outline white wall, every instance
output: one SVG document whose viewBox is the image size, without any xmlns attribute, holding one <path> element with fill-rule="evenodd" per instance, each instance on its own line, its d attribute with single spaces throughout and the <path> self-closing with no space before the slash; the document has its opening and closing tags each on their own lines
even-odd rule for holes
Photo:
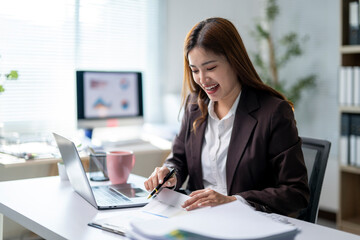
<svg viewBox="0 0 360 240">
<path fill-rule="evenodd" d="M 339 47 L 340 43 L 340 1 L 334 0 L 319 0 L 315 1 L 307 0 L 303 1 L 289 0 L 280 0 L 282 12 L 280 17 L 276 23 L 278 34 L 290 31 L 292 29 L 302 35 L 307 35 L 310 37 L 308 41 L 304 46 L 305 52 L 304 57 L 294 60 L 283 73 L 284 76 L 304 76 L 308 73 L 315 73 L 317 76 L 317 85 L 316 89 L 307 92 L 298 106 L 295 112 L 300 135 L 310 137 L 320 138 L 329 140 L 332 144 L 320 202 L 320 207 L 326 210 L 337 211 L 338 207 L 339 192 L 338 155 L 339 118 L 337 90 L 338 88 L 337 80 L 340 61 Z"/>
<path fill-rule="evenodd" d="M 318 76 L 316 89 L 308 91 L 304 96 L 302 101 L 297 105 L 295 114 L 298 124 L 299 134 L 303 136 L 326 139 L 332 142 L 332 146 L 327 171 L 324 182 L 320 205 L 322 209 L 336 212 L 338 208 L 338 178 L 337 145 L 339 129 L 339 121 L 337 99 L 337 72 L 339 64 L 339 41 L 340 37 L 339 24 L 339 0 L 333 0 L 305 0 L 301 1 L 293 0 L 278 0 L 281 13 L 275 24 L 275 36 L 282 36 L 290 31 L 295 31 L 301 36 L 307 35 L 310 37 L 304 47 L 306 55 L 292 61 L 284 71 L 280 72 L 281 76 L 290 82 L 299 77 L 312 73 Z M 232 21 L 238 29 L 248 50 L 255 51 L 257 47 L 250 33 L 254 26 L 254 19 L 260 17 L 262 8 L 264 4 L 264 0 L 190 0 L 168 0 L 167 9 L 166 47 L 166 56 L 163 62 L 166 64 L 163 82 L 166 122 L 172 124 L 177 124 L 178 103 L 175 99 L 179 99 L 183 75 L 183 41 L 187 32 L 198 22 L 206 18 L 215 16 L 224 17 Z M 173 103 L 169 105 L 169 98 Z"/>
</svg>

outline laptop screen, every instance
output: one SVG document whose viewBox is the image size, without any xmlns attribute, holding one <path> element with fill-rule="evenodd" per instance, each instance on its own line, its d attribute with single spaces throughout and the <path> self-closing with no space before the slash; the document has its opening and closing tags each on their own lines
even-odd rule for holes
<svg viewBox="0 0 360 240">
<path fill-rule="evenodd" d="M 101 209 L 116 208 L 133 207 L 142 206 L 146 205 L 149 201 L 147 198 L 148 192 L 136 186 L 132 183 L 117 185 L 108 185 L 96 186 L 96 188 L 105 188 L 108 190 L 117 192 L 118 196 L 114 196 L 114 201 L 116 198 L 120 201 L 116 204 L 113 202 L 107 206 L 102 204 L 101 205 L 97 204 L 93 190 L 90 184 L 75 145 L 73 142 L 55 133 L 53 133 L 59 148 L 62 158 L 64 162 L 66 171 L 71 184 L 75 191 L 96 208 Z M 122 200 L 127 197 L 130 201 L 123 202 Z"/>
</svg>

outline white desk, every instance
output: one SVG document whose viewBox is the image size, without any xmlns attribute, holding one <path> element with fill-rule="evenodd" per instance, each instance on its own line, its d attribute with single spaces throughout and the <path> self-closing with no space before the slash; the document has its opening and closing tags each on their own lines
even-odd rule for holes
<svg viewBox="0 0 360 240">
<path fill-rule="evenodd" d="M 105 210 L 101 211 L 97 210 L 72 190 L 69 182 L 61 182 L 58 176 L 40 178 L 0 182 L 0 212 L 14 221 L 15 221 L 46 239 L 84 239 L 88 240 L 95 239 L 122 239 L 121 236 L 117 235 L 87 226 L 89 222 L 95 219 L 113 216 L 121 213 L 121 211 L 131 211 L 131 209 L 121 210 Z M 301 233 L 296 236 L 295 240 L 309 240 L 313 239 L 320 240 L 359 240 L 360 236 L 355 235 L 329 228 L 294 219 L 289 218 L 289 221 L 302 229 Z M 133 175 L 130 177 L 141 184 L 145 178 Z"/>
<path fill-rule="evenodd" d="M 135 153 L 136 161 L 132 173 L 142 176 L 147 177 L 152 173 L 155 167 L 162 165 L 165 158 L 169 155 L 171 147 L 171 142 L 170 142 L 158 137 L 148 137 L 147 142 L 139 143 L 132 143 L 120 142 L 119 146 L 110 146 L 105 150 L 131 150 Z M 43 159 L 27 160 L 0 153 L 0 182 L 5 181 L 40 177 L 53 176 L 58 174 L 57 166 L 56 163 L 61 160 L 55 158 Z M 20 238 L 24 234 L 29 234 L 26 230 L 17 224 L 15 224 L 5 217 L 2 221 L 0 216 L 0 222 L 4 221 L 0 226 L 0 233 L 3 232 L 3 237 L 6 238 Z M 88 169 L 89 162 L 87 155 L 82 155 L 81 155 L 85 169 Z M 3 225 L 7 228 L 3 231 L 1 229 Z"/>
</svg>

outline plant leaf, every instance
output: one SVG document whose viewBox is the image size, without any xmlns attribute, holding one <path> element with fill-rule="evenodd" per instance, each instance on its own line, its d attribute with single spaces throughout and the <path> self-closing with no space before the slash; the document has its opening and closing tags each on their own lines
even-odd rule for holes
<svg viewBox="0 0 360 240">
<path fill-rule="evenodd" d="M 296 84 L 295 84 L 290 88 L 288 93 L 285 95 L 289 98 L 288 99 L 292 101 L 294 105 L 300 99 L 302 90 L 316 86 L 316 75 L 309 75 L 309 76 L 299 79 Z"/>
<path fill-rule="evenodd" d="M 18 72 L 14 70 L 11 70 L 10 73 L 5 75 L 7 80 L 14 80 L 18 79 Z"/>
<path fill-rule="evenodd" d="M 276 0 L 269 0 L 267 4 L 266 12 L 266 16 L 267 20 L 271 22 L 274 21 L 274 20 L 279 13 L 280 12 L 279 9 L 278 4 L 277 6 Z"/>
<path fill-rule="evenodd" d="M 260 24 L 256 24 L 256 30 L 259 36 L 266 39 L 269 37 L 269 32 L 264 29 Z"/>
<path fill-rule="evenodd" d="M 281 56 L 277 62 L 278 68 L 284 67 L 286 63 L 292 58 L 297 56 L 301 56 L 303 54 L 303 50 L 301 49 L 301 45 L 297 34 L 292 32 L 283 37 L 280 41 L 280 42 L 286 49 L 285 48 L 285 53 Z"/>
</svg>

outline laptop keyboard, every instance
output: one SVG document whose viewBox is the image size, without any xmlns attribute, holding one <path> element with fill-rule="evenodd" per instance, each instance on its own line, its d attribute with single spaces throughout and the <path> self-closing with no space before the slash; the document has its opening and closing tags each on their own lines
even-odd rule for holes
<svg viewBox="0 0 360 240">
<path fill-rule="evenodd" d="M 131 202 L 131 200 L 126 197 L 125 196 L 110 189 L 106 187 L 93 187 L 93 192 L 98 205 L 103 206 L 111 206 L 120 204 L 126 202 Z"/>
</svg>

